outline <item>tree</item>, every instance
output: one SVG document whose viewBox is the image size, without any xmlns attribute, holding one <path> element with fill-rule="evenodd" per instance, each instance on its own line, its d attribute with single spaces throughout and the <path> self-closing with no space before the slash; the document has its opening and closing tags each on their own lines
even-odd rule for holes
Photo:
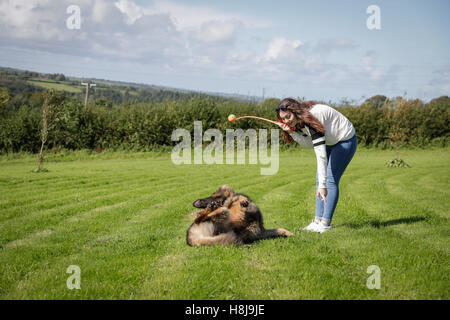
<svg viewBox="0 0 450 320">
<path fill-rule="evenodd" d="M 269 98 L 263 101 L 262 105 L 263 108 L 267 107 L 272 109 L 275 110 L 275 109 L 278 105 L 280 103 L 280 99 L 274 98 Z"/>
<path fill-rule="evenodd" d="M 45 91 L 44 96 L 43 113 L 42 118 L 41 141 L 41 145 L 39 154 L 38 159 L 38 167 L 34 172 L 47 171 L 47 170 L 41 168 L 44 157 L 44 146 L 47 140 L 48 135 L 49 119 L 51 122 L 52 115 L 57 107 L 59 105 L 66 99 L 65 95 L 61 93 L 57 93 L 54 89 L 50 89 Z"/>
<path fill-rule="evenodd" d="M 398 97 L 395 109 L 388 111 L 387 117 L 388 121 L 392 124 L 390 129 L 389 138 L 396 151 L 396 157 L 386 162 L 385 166 L 390 167 L 411 167 L 406 162 L 399 157 L 399 150 L 400 146 L 405 145 L 409 143 L 408 139 L 412 134 L 413 130 L 417 128 L 417 123 L 415 123 L 414 113 L 418 108 L 422 106 L 422 101 L 418 99 L 409 101 Z"/>
<path fill-rule="evenodd" d="M 2 107 L 6 105 L 10 99 L 11 97 L 11 95 L 8 89 L 9 88 L 0 88 L 0 107 Z"/>
<path fill-rule="evenodd" d="M 441 97 L 433 99 L 426 105 L 430 107 L 435 106 L 442 106 L 446 108 L 450 108 L 450 98 L 447 96 L 441 96 Z"/>
<path fill-rule="evenodd" d="M 56 81 L 65 81 L 66 79 L 64 75 L 65 74 L 57 74 L 55 78 Z"/>
<path fill-rule="evenodd" d="M 363 104 L 361 105 L 366 105 L 370 107 L 372 107 L 378 109 L 382 107 L 388 103 L 389 101 L 389 100 L 386 96 L 382 95 L 375 95 L 365 100 Z"/>
</svg>

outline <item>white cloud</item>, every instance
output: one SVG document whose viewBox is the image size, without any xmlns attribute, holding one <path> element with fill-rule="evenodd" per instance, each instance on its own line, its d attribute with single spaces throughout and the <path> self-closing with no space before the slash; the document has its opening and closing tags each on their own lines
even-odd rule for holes
<svg viewBox="0 0 450 320">
<path fill-rule="evenodd" d="M 164 54 L 164 50 L 170 48 L 184 46 L 182 36 L 178 33 L 169 16 L 165 15 L 144 15 L 137 5 L 128 0 L 121 0 L 115 3 L 108 2 L 104 0 L 82 0 L 77 2 L 81 9 L 81 30 L 69 30 L 65 23 L 69 15 L 65 11 L 72 1 L 68 0 L 17 0 L 0 2 L 1 29 L 0 40 L 4 45 L 27 48 L 47 52 L 81 56 L 89 56 L 104 59 L 146 59 L 150 62 L 160 59 Z"/>
<path fill-rule="evenodd" d="M 76 3 L 81 7 L 81 30 L 68 30 L 64 24 L 69 15 L 66 12 L 67 7 L 72 4 L 72 0 L 8 0 L 0 2 L 1 30 L 0 41 L 5 45 L 27 48 L 47 52 L 105 59 L 128 59 L 151 63 L 160 62 L 175 69 L 179 66 L 194 66 L 218 64 L 234 51 L 234 45 L 238 31 L 251 24 L 258 25 L 258 21 L 238 14 L 220 12 L 213 9 L 197 6 L 181 5 L 166 1 L 156 1 L 146 6 L 140 6 L 131 0 L 120 0 L 113 2 L 102 0 L 80 0 Z M 241 19 L 247 19 L 244 24 Z"/>
<path fill-rule="evenodd" d="M 357 48 L 358 46 L 352 41 L 348 39 L 337 37 L 339 38 L 334 38 L 320 39 L 317 43 L 314 48 L 314 52 L 316 52 L 322 55 L 329 55 L 332 51 L 343 50 L 351 50 Z"/>
<path fill-rule="evenodd" d="M 225 21 L 236 20 L 241 22 L 245 27 L 252 28 L 265 28 L 273 26 L 266 21 L 250 16 L 245 15 L 238 12 L 222 12 L 209 7 L 200 6 L 196 6 L 192 4 L 187 5 L 176 3 L 166 0 L 158 0 L 143 8 L 145 14 L 167 14 L 171 16 L 178 29 L 183 31 L 192 30 L 198 30 L 204 22 L 213 21 Z"/>
<path fill-rule="evenodd" d="M 371 80 L 379 80 L 384 74 L 382 70 L 373 66 L 374 62 L 374 53 L 372 52 L 368 52 L 362 59 L 363 66 L 363 70 L 367 72 L 368 75 Z"/>
<path fill-rule="evenodd" d="M 60 31 L 64 24 L 60 23 L 65 14 L 67 6 L 62 5 L 62 3 L 49 0 L 7 0 L 0 2 L 0 17 L 1 33 L 5 36 L 23 39 L 31 38 L 46 39 L 52 39 L 61 40 L 66 39 L 65 33 Z M 46 10 L 49 6 L 53 6 L 56 10 Z"/>
<path fill-rule="evenodd" d="M 90 11 L 91 12 L 90 19 L 93 23 L 95 23 L 97 28 L 100 25 L 107 26 L 108 30 L 112 30 L 114 28 L 110 28 L 113 26 L 123 18 L 123 16 L 117 7 L 111 5 L 111 3 L 104 0 L 97 0 L 93 2 L 92 7 Z M 81 13 L 84 15 L 84 12 Z"/>
<path fill-rule="evenodd" d="M 275 60 L 283 58 L 295 56 L 302 43 L 300 40 L 293 40 L 291 41 L 281 37 L 273 39 L 269 44 L 269 47 L 264 57 L 266 61 Z"/>
<path fill-rule="evenodd" d="M 119 9 L 126 17 L 126 23 L 129 24 L 133 24 L 140 18 L 144 15 L 144 10 L 133 2 L 134 1 L 128 0 L 118 0 L 120 1 L 114 3 L 115 7 Z"/>
<path fill-rule="evenodd" d="M 195 39 L 202 42 L 218 42 L 230 40 L 233 36 L 236 30 L 241 24 L 237 19 L 233 19 L 231 20 L 222 21 L 216 20 L 212 20 L 202 23 L 199 30 L 195 34 Z"/>
</svg>

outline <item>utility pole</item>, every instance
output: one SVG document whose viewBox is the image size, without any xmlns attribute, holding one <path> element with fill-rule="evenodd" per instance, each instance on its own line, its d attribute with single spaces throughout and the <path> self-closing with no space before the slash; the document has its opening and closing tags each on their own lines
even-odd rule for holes
<svg viewBox="0 0 450 320">
<path fill-rule="evenodd" d="M 261 106 L 263 104 L 264 100 L 265 88 L 262 88 L 262 95 Z"/>
<path fill-rule="evenodd" d="M 81 85 L 85 85 L 86 87 L 85 104 L 85 109 L 87 109 L 87 105 L 88 99 L 89 88 L 92 87 L 96 86 L 96 84 L 94 83 L 88 83 L 90 82 L 86 83 L 82 82 Z"/>
</svg>

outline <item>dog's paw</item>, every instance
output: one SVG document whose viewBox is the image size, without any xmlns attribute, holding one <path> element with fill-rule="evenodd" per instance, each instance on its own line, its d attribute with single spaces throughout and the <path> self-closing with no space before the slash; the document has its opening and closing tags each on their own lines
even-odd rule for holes
<svg viewBox="0 0 450 320">
<path fill-rule="evenodd" d="M 200 216 L 197 216 L 194 220 L 194 224 L 198 224 L 202 222 L 203 217 L 199 215 Z"/>
<path fill-rule="evenodd" d="M 291 236 L 295 235 L 294 234 L 285 229 L 281 228 L 278 229 L 279 234 L 285 237 Z"/>
<path fill-rule="evenodd" d="M 203 211 L 201 211 L 197 213 L 195 218 L 194 220 L 194 224 L 198 224 L 202 222 L 205 216 L 205 214 L 203 214 Z"/>
</svg>

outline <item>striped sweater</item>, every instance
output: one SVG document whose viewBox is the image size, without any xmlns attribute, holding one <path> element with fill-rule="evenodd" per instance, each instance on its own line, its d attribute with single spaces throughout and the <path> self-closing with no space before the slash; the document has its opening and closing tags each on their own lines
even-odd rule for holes
<svg viewBox="0 0 450 320">
<path fill-rule="evenodd" d="M 291 133 L 292 138 L 298 143 L 307 148 L 313 148 L 315 152 L 317 160 L 318 184 L 318 188 L 326 188 L 327 174 L 327 160 L 326 145 L 334 145 L 339 142 L 347 140 L 353 137 L 355 130 L 351 122 L 346 117 L 336 110 L 326 105 L 316 104 L 309 111 L 324 125 L 326 132 L 324 134 L 312 127 L 307 125 L 303 128 L 297 128 L 297 130 Z"/>
</svg>

